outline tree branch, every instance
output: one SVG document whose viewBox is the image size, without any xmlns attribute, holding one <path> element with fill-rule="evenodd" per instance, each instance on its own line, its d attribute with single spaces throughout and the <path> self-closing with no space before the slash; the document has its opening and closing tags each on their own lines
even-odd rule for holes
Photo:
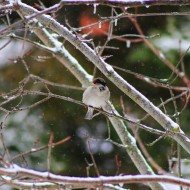
<svg viewBox="0 0 190 190">
<path fill-rule="evenodd" d="M 12 165 L 12 167 L 10 168 L 0 168 L 0 174 L 2 175 L 11 176 L 18 175 L 22 177 L 28 177 L 34 179 L 40 179 L 44 182 L 55 183 L 60 183 L 64 188 L 65 184 L 68 187 L 72 188 L 75 187 L 79 185 L 83 187 L 83 188 L 88 187 L 100 187 L 104 185 L 105 184 L 111 184 L 126 183 L 124 184 L 131 183 L 135 183 L 156 182 L 161 182 L 174 184 L 183 186 L 190 187 L 190 181 L 188 180 L 176 177 L 163 175 L 135 175 L 117 176 L 105 177 L 107 176 L 93 177 L 86 177 L 88 178 L 80 177 L 73 177 L 57 175 L 54 174 L 49 172 L 41 172 L 29 169 L 22 168 L 17 165 Z M 9 178 L 10 179 L 6 181 L 11 183 L 12 179 Z M 35 182 L 31 182 L 32 183 L 35 187 Z"/>
<path fill-rule="evenodd" d="M 190 152 L 190 139 L 185 136 L 184 137 L 184 132 L 180 129 L 179 125 L 172 120 L 172 119 L 167 116 L 158 108 L 143 95 L 138 91 L 118 74 L 115 70 L 100 57 L 85 43 L 82 41 L 75 35 L 64 26 L 59 23 L 48 15 L 41 15 L 38 13 L 40 12 L 35 9 L 23 3 L 19 2 L 17 6 L 18 7 L 19 5 L 20 11 L 21 11 L 26 15 L 37 14 L 37 18 L 45 27 L 49 28 L 65 38 L 67 40 L 83 53 L 105 76 L 111 81 L 121 90 L 140 106 L 154 118 L 161 126 L 167 130 L 174 132 L 179 132 L 175 134 L 174 133 L 173 137 L 189 154 Z"/>
<path fill-rule="evenodd" d="M 117 7 L 125 6 L 129 7 L 146 6 L 155 6 L 164 5 L 175 6 L 179 5 L 181 6 L 190 5 L 190 4 L 189 0 L 61 0 L 61 2 L 65 5 L 71 5 L 76 4 L 74 5 L 85 4 L 99 4 L 113 6 L 119 6 Z"/>
<path fill-rule="evenodd" d="M 35 23 L 39 28 L 34 27 L 34 31 L 38 37 L 42 40 L 43 43 L 55 50 L 54 55 L 55 53 L 55 58 L 56 58 L 68 68 L 79 81 L 82 85 L 83 86 L 88 86 L 90 83 L 91 77 L 81 66 L 76 59 L 72 57 L 69 53 L 64 47 L 60 45 L 60 42 L 51 35 L 50 34 L 40 23 Z M 114 111 L 114 113 L 117 113 L 117 117 L 109 117 L 110 120 L 115 129 L 124 145 L 124 146 L 128 148 L 126 149 L 129 155 L 134 162 L 135 165 L 142 174 L 154 174 L 153 170 L 150 167 L 141 153 L 136 144 L 136 142 L 133 136 L 128 132 L 126 127 L 123 121 L 119 117 L 118 119 L 119 115 L 113 106 L 112 107 L 108 106 L 108 109 L 110 113 Z M 160 184 L 155 183 L 151 183 L 150 185 L 153 189 L 158 190 L 164 189 L 164 187 Z M 74 101 L 73 102 L 81 104 L 81 102 L 77 101 L 78 102 Z M 67 101 L 71 100 L 71 98 L 68 99 L 66 98 Z M 50 97 L 54 94 L 49 94 Z M 32 24 L 33 22 L 34 21 L 30 22 Z"/>
</svg>

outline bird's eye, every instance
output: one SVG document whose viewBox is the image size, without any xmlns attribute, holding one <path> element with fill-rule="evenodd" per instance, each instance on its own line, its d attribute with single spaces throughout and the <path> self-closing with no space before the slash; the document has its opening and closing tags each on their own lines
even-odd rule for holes
<svg viewBox="0 0 190 190">
<path fill-rule="evenodd" d="M 98 88 L 101 90 L 99 91 L 104 91 L 106 89 L 104 88 L 106 87 L 102 86 Z"/>
</svg>

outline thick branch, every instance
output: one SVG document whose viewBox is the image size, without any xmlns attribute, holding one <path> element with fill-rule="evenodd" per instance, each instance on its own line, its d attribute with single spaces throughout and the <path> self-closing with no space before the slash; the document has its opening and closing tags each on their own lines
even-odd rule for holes
<svg viewBox="0 0 190 190">
<path fill-rule="evenodd" d="M 113 6 L 125 6 L 129 7 L 142 6 L 150 6 L 167 5 L 173 6 L 176 5 L 181 5 L 179 6 L 186 5 L 190 5 L 190 1 L 188 0 L 62 0 L 62 3 L 65 5 L 71 5 L 76 4 L 74 5 L 85 4 L 99 4 Z"/>
<path fill-rule="evenodd" d="M 50 49 L 54 49 L 55 58 L 56 58 L 68 68 L 79 81 L 83 86 L 88 86 L 91 79 L 91 76 L 87 74 L 77 61 L 69 54 L 69 52 L 65 53 L 66 51 L 64 47 L 60 45 L 60 42 L 49 34 L 49 32 L 38 23 L 38 27 L 34 27 L 34 31 L 39 38 L 48 46 L 53 47 Z M 135 165 L 142 175 L 143 174 L 154 174 L 153 170 L 151 168 L 148 164 L 138 148 L 136 144 L 136 141 L 132 135 L 128 132 L 126 127 L 124 123 L 118 118 L 109 117 L 109 118 L 111 122 L 118 134 L 124 146 L 127 147 L 126 149 L 129 155 L 133 161 Z M 155 190 L 161 190 L 166 189 L 161 185 L 163 184 L 155 183 L 149 183 L 150 187 Z M 113 112 L 116 113 L 116 111 L 114 107 L 110 108 L 109 106 L 108 108 L 109 112 L 115 111 Z"/>
<path fill-rule="evenodd" d="M 125 80 L 109 65 L 90 48 L 87 44 L 83 42 L 75 35 L 71 32 L 65 27 L 52 18 L 46 15 L 40 15 L 40 12 L 33 8 L 23 3 L 19 2 L 19 6 L 21 11 L 25 14 L 27 15 L 36 14 L 36 18 L 45 26 L 56 32 L 62 36 L 72 44 L 84 54 L 101 72 L 121 90 L 133 100 L 147 112 L 163 127 L 167 130 L 174 132 L 181 132 L 181 134 L 177 133 L 173 135 L 173 139 L 175 139 L 186 151 L 190 153 L 190 139 L 185 136 L 184 135 L 183 131 L 180 129 L 178 124 L 173 121 L 167 116 L 144 96 Z"/>
<path fill-rule="evenodd" d="M 136 183 L 155 182 L 161 182 L 170 183 L 183 186 L 190 187 L 190 181 L 185 179 L 180 178 L 171 176 L 157 175 L 136 175 L 116 176 L 110 177 L 102 176 L 94 178 L 90 177 L 85 178 L 83 177 L 73 177 L 56 175 L 49 172 L 42 172 L 36 171 L 29 169 L 22 168 L 16 165 L 14 165 L 10 168 L 0 168 L 0 174 L 2 175 L 6 175 L 10 176 L 17 175 L 27 177 L 34 179 L 40 179 L 44 181 L 45 182 L 62 183 L 63 187 L 65 185 L 64 184 L 68 186 L 70 183 L 70 187 L 78 185 L 82 185 L 85 187 L 101 187 L 105 184 L 109 184 L 128 183 Z"/>
</svg>

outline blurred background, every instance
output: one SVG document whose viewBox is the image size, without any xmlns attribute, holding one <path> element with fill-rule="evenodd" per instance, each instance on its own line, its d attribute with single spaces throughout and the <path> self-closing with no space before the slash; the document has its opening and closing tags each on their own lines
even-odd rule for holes
<svg viewBox="0 0 190 190">
<path fill-rule="evenodd" d="M 42 146 L 47 145 L 51 134 L 54 133 L 54 143 L 70 136 L 70 141 L 56 147 L 52 151 L 51 164 L 51 170 L 53 173 L 71 176 L 87 176 L 87 168 L 88 164 L 92 163 L 90 151 L 94 157 L 99 170 L 100 174 L 108 176 L 139 173 L 124 149 L 105 140 L 109 137 L 109 128 L 112 141 L 120 143 L 118 136 L 111 125 L 107 123 L 106 119 L 102 114 L 87 122 L 84 118 L 87 109 L 76 104 L 53 98 L 31 109 L 13 113 L 6 118 L 6 114 L 1 111 L 0 116 L 1 121 L 5 121 L 6 126 L 3 130 L 5 142 L 11 156 L 12 157 L 28 150 Z M 10 39 L 4 36 L 0 40 L 0 94 L 6 93 L 18 87 L 20 81 L 28 75 L 23 62 L 18 58 L 24 55 L 24 59 L 31 73 L 47 80 L 58 83 L 81 87 L 80 84 L 72 74 L 59 62 L 55 59 L 53 55 L 35 47 L 29 43 L 25 43 L 21 40 L 12 39 L 8 45 L 4 46 Z M 168 60 L 174 65 L 178 63 L 182 54 L 184 54 L 190 45 L 190 41 L 189 16 L 175 16 L 171 12 L 189 12 L 189 6 L 159 6 L 153 7 L 127 8 L 128 13 L 171 13 L 171 15 L 153 16 L 143 16 L 137 18 L 139 25 L 146 36 L 156 35 L 149 40 L 153 46 L 161 51 Z M 143 75 L 160 79 L 168 79 L 172 72 L 142 41 L 132 42 L 137 37 L 129 37 L 127 42 L 116 39 L 111 40 L 108 45 L 117 48 L 113 49 L 107 49 L 103 52 L 103 56 L 112 55 L 105 60 L 111 65 L 132 71 Z M 64 7 L 53 15 L 62 24 L 76 28 L 85 26 L 98 21 L 101 18 L 111 16 L 111 7 L 107 6 L 77 5 L 72 5 Z M 171 97 L 170 90 L 152 86 L 128 73 L 115 69 L 119 74 L 155 104 L 157 105 Z M 152 146 L 146 146 L 147 150 L 156 162 L 167 172 L 171 172 L 169 166 L 169 159 L 176 158 L 176 144 L 166 137 Z M 111 101 L 122 115 L 121 96 L 129 117 L 140 119 L 146 114 L 143 110 L 113 85 L 110 81 L 106 80 L 111 92 Z M 23 158 L 16 159 L 14 162 L 22 166 L 42 171 L 47 171 L 47 149 L 39 152 L 27 155 Z M 95 46 L 100 46 L 104 44 L 107 38 L 106 33 L 109 27 L 109 23 L 105 22 L 100 26 L 96 25 L 91 28 L 80 31 L 81 35 L 91 32 L 87 39 L 93 39 Z M 118 36 L 126 34 L 138 34 L 137 30 L 132 22 L 127 18 L 122 18 L 114 22 L 113 34 Z M 60 36 L 59 39 L 70 53 L 76 58 L 89 74 L 93 74 L 94 70 L 94 65 L 90 62 L 74 47 Z M 81 101 L 82 97 L 83 89 L 77 90 L 48 86 L 51 92 L 76 99 Z M 187 106 L 180 115 L 180 126 L 189 136 L 190 118 L 190 106 L 188 103 Z M 30 31 L 25 32 L 23 25 L 18 25 L 9 32 L 23 37 L 25 34 L 28 39 L 39 42 L 38 38 Z M 139 135 L 144 145 L 150 143 L 155 140 L 157 136 L 139 129 Z M 42 3 L 47 7 L 54 5 L 57 1 L 34 1 L 22 1 L 39 9 Z M 23 98 L 20 107 L 24 107 L 40 100 L 41 97 L 32 95 Z M 183 58 L 183 64 L 187 77 L 190 77 L 189 51 Z M 25 88 L 42 91 L 46 89 L 43 84 L 30 82 Z M 154 128 L 163 129 L 149 116 L 144 123 Z M 168 115 L 172 115 L 175 113 L 172 101 L 165 106 Z M 3 107 L 10 109 L 17 105 L 22 100 L 18 98 Z M 9 15 L 11 23 L 17 22 L 20 18 L 14 11 Z M 178 108 L 180 113 L 185 103 L 184 97 L 177 99 Z M 125 188 L 138 189 L 148 189 L 148 187 L 141 185 L 126 185 Z M 6 17 L 2 16 L 0 22 L 0 30 L 6 26 Z M 172 85 L 181 86 L 186 86 L 177 78 Z M 95 169 L 91 166 L 90 171 L 90 176 L 97 176 Z M 99 76 L 105 78 L 98 69 L 95 74 L 95 77 Z M 118 15 L 123 12 L 118 8 L 114 8 Z M 186 178 L 190 175 L 189 170 L 184 170 Z M 188 158 L 184 150 L 182 152 L 182 158 Z M 3 101 L 10 97 L 3 97 L 0 100 Z M 182 92 L 174 91 L 175 96 Z M 180 64 L 179 71 L 183 67 Z M 2 151 L 3 149 L 2 144 L 0 144 Z M 128 130 L 132 133 L 131 129 Z"/>
</svg>

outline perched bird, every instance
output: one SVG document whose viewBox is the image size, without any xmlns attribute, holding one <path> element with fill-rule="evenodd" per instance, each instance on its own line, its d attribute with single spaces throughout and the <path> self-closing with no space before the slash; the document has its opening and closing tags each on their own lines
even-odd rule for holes
<svg viewBox="0 0 190 190">
<path fill-rule="evenodd" d="M 106 105 L 109 100 L 110 96 L 110 92 L 108 88 L 104 79 L 100 78 L 95 78 L 93 81 L 93 85 L 88 87 L 84 92 L 83 94 L 83 98 L 82 100 L 85 104 L 93 107 L 100 108 L 104 109 Z M 93 113 L 94 109 L 90 107 L 88 107 L 88 110 L 86 114 L 85 119 L 90 120 L 93 118 Z"/>
</svg>

